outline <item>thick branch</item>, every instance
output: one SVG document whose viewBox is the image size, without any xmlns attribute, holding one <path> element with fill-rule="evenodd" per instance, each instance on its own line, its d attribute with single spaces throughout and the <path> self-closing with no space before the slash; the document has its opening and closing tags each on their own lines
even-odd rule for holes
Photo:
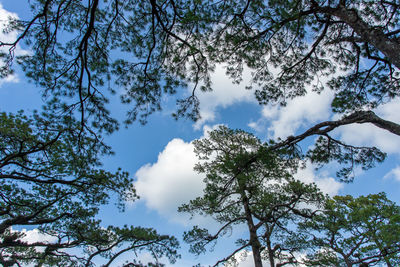
<svg viewBox="0 0 400 267">
<path fill-rule="evenodd" d="M 324 135 L 341 126 L 356 123 L 360 124 L 367 123 L 371 123 L 378 127 L 386 130 L 391 132 L 396 135 L 400 136 L 400 125 L 390 121 L 385 120 L 381 118 L 371 111 L 356 111 L 350 115 L 336 121 L 326 121 L 318 124 L 312 127 L 306 131 L 302 134 L 295 136 L 289 136 L 286 140 L 271 147 L 273 150 L 282 147 L 295 144 L 301 141 L 307 137 L 314 135 Z"/>
<path fill-rule="evenodd" d="M 340 4 L 338 8 L 322 7 L 320 9 L 322 12 L 333 15 L 343 21 L 348 25 L 365 41 L 372 45 L 386 56 L 392 64 L 394 64 L 400 70 L 400 44 L 396 39 L 392 39 L 387 36 L 381 29 L 376 27 L 372 27 L 367 23 L 361 19 L 356 10 L 352 9 L 348 9 Z"/>
</svg>

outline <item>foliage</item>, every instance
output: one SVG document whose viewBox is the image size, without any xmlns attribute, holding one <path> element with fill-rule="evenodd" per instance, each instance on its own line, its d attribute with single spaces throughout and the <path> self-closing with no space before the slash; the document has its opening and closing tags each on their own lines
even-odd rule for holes
<svg viewBox="0 0 400 267">
<path fill-rule="evenodd" d="M 68 116 L 60 117 L 48 112 L 42 115 L 37 113 L 29 117 L 20 112 L 16 114 L 9 114 L 2 112 L 0 116 L 0 184 L 2 189 L 0 195 L 0 261 L 3 266 L 34 264 L 41 266 L 91 266 L 101 257 L 105 258 L 110 264 L 124 252 L 149 250 L 156 258 L 165 255 L 173 262 L 176 258 L 178 244 L 175 238 L 158 234 L 152 229 L 125 226 L 121 228 L 113 226 L 104 228 L 96 217 L 100 205 L 108 204 L 110 197 L 119 198 L 119 206 L 123 209 L 123 201 L 136 199 L 136 195 L 129 174 L 120 170 L 114 173 L 102 170 L 99 157 L 112 154 L 110 148 L 101 142 L 101 137 L 84 132 L 78 123 Z M 24 227 L 32 227 L 40 232 L 43 240 L 26 240 L 24 232 L 18 230 Z"/>
<path fill-rule="evenodd" d="M 199 1 L 171 1 L 165 2 L 153 1 L 115 0 L 111 1 L 101 0 L 86 1 L 74 0 L 39 0 L 30 2 L 33 18 L 29 20 L 11 20 L 6 31 L 20 30 L 20 37 L 13 43 L 0 43 L 1 47 L 9 48 L 10 52 L 3 54 L 3 76 L 8 74 L 12 62 L 16 60 L 22 67 L 28 78 L 44 88 L 44 94 L 51 98 L 62 100 L 59 109 L 69 111 L 74 110 L 80 113 L 82 123 L 89 127 L 93 126 L 112 131 L 117 128 L 117 123 L 109 113 L 106 107 L 109 93 L 103 90 L 106 86 L 112 94 L 123 88 L 122 103 L 136 103 L 128 113 L 127 123 L 139 118 L 144 123 L 148 115 L 161 108 L 161 94 L 175 94 L 177 89 L 189 82 L 198 83 L 203 80 L 209 83 L 208 66 L 204 65 L 205 57 L 198 48 L 197 38 L 207 28 L 213 27 L 206 21 L 199 23 L 193 21 L 198 17 L 190 10 L 206 10 Z M 20 43 L 30 48 L 34 53 L 15 56 L 14 49 Z M 186 111 L 186 104 L 191 103 L 195 106 L 199 103 L 194 96 L 182 102 L 182 109 Z M 186 35 L 189 28 L 191 33 Z"/>
<path fill-rule="evenodd" d="M 386 158 L 386 154 L 375 147 L 357 147 L 345 144 L 327 135 L 325 136 L 320 136 L 317 140 L 313 148 L 308 151 L 307 155 L 311 162 L 319 164 L 321 166 L 332 161 L 336 161 L 343 166 L 336 174 L 343 181 L 348 182 L 352 181 L 355 166 L 360 166 L 364 170 L 374 167 L 376 163 L 381 163 Z"/>
<path fill-rule="evenodd" d="M 288 99 L 307 94 L 307 87 L 312 86 L 315 91 L 319 92 L 327 87 L 324 81 L 336 92 L 332 105 L 334 110 L 340 112 L 349 112 L 366 108 L 372 108 L 399 95 L 399 73 L 400 63 L 398 53 L 400 46 L 398 39 L 400 21 L 399 3 L 395 1 L 384 2 L 368 0 L 334 1 L 296 0 L 274 1 L 242 1 L 215 2 L 215 10 L 219 10 L 218 25 L 209 39 L 212 49 L 210 53 L 217 62 L 228 63 L 228 73 L 235 79 L 240 78 L 244 64 L 254 70 L 253 82 L 257 87 L 257 98 L 262 103 L 279 102 L 284 105 Z"/>
<path fill-rule="evenodd" d="M 314 184 L 305 184 L 293 178 L 293 174 L 301 165 L 301 154 L 297 154 L 278 143 L 262 144 L 255 136 L 240 130 L 232 130 L 221 125 L 217 130 L 209 132 L 206 138 L 194 141 L 195 151 L 201 161 L 194 167 L 197 172 L 205 174 L 205 184 L 204 195 L 195 199 L 180 207 L 180 212 L 210 216 L 220 224 L 215 234 L 197 226 L 184 234 L 184 240 L 190 244 L 190 252 L 197 254 L 205 253 L 208 246 L 212 248 L 220 238 L 231 233 L 243 225 L 247 226 L 249 237 L 236 240 L 237 249 L 218 261 L 215 266 L 235 261 L 234 256 L 241 251 L 252 249 L 255 266 L 262 266 L 261 259 L 268 259 L 270 266 L 282 266 L 288 264 L 314 266 L 350 266 L 366 264 L 369 266 L 383 264 L 396 267 L 399 263 L 400 207 L 386 198 L 384 193 L 355 198 L 348 196 L 336 196 L 332 199 L 323 195 Z M 307 257 L 298 257 L 308 251 Z"/>
<path fill-rule="evenodd" d="M 213 217 L 221 225 L 216 234 L 210 234 L 208 230 L 195 227 L 184 235 L 184 240 L 191 244 L 190 252 L 197 254 L 205 252 L 208 245 L 216 242 L 221 237 L 234 230 L 237 225 L 247 225 L 249 238 L 237 240 L 238 248 L 231 254 L 219 261 L 216 265 L 224 263 L 232 259 L 237 252 L 248 248 L 252 248 L 255 266 L 261 266 L 261 256 L 269 259 L 271 266 L 275 266 L 275 261 L 290 263 L 296 262 L 294 253 L 304 249 L 289 241 L 294 235 L 293 225 L 303 218 L 312 216 L 313 208 L 317 207 L 324 197 L 314 184 L 305 184 L 293 178 L 293 173 L 298 167 L 298 159 L 289 156 L 282 150 L 262 152 L 262 157 L 255 157 L 263 148 L 261 142 L 251 134 L 238 130 L 232 130 L 222 126 L 218 129 L 210 132 L 208 138 L 194 141 L 195 151 L 202 161 L 196 165 L 195 170 L 206 175 L 204 181 L 206 185 L 203 196 L 195 199 L 180 207 L 181 212 L 197 213 Z"/>
<path fill-rule="evenodd" d="M 321 164 L 333 160 L 347 165 L 337 172 L 343 181 L 353 181 L 353 167 L 358 164 L 367 169 L 385 158 L 385 154 L 375 148 L 357 147 L 343 143 L 329 135 L 330 131 L 343 125 L 358 123 L 370 123 L 400 136 L 400 125 L 382 119 L 370 110 L 399 96 L 399 32 L 400 7 L 396 1 L 379 2 L 370 0 L 334 1 L 296 0 L 274 1 L 243 0 L 229 1 L 168 0 L 164 1 L 100 0 L 87 1 L 75 0 L 37 0 L 31 2 L 32 18 L 27 20 L 10 19 L 6 31 L 18 30 L 20 34 L 16 41 L 9 43 L 1 42 L 0 47 L 9 48 L 9 53 L 2 53 L 4 63 L 1 73 L 5 76 L 12 72 L 12 62 L 18 62 L 29 79 L 43 88 L 44 95 L 54 102 L 53 108 L 59 112 L 78 114 L 83 128 L 112 132 L 118 128 L 118 123 L 108 111 L 109 92 L 114 93 L 122 88 L 122 102 L 130 105 L 126 120 L 127 124 L 137 119 L 144 124 L 148 115 L 162 108 L 163 95 L 178 94 L 176 117 L 185 116 L 195 120 L 199 118 L 199 102 L 196 95 L 196 90 L 212 90 L 210 75 L 216 64 L 226 64 L 227 74 L 236 82 L 240 82 L 245 65 L 252 70 L 252 81 L 250 87 L 254 86 L 260 104 L 275 103 L 286 104 L 288 99 L 308 94 L 310 85 L 317 93 L 329 88 L 335 91 L 335 98 L 332 103 L 333 110 L 346 115 L 339 120 L 324 122 L 326 129 L 308 132 L 322 136 L 318 149 L 312 159 Z M 17 56 L 14 52 L 17 45 L 24 45 L 36 52 Z M 192 94 L 187 95 L 179 90 L 189 85 L 193 86 Z"/>
<path fill-rule="evenodd" d="M 10 49 L 10 53 L 2 54 L 6 64 L 2 67 L 3 76 L 12 71 L 10 67 L 15 57 L 14 51 L 17 44 L 24 44 L 36 53 L 17 56 L 18 61 L 29 78 L 45 89 L 44 94 L 61 99 L 68 104 L 59 108 L 80 110 L 82 123 L 87 124 L 90 117 L 94 125 L 112 131 L 117 125 L 106 109 L 107 95 L 102 89 L 106 84 L 113 93 L 119 86 L 125 90 L 121 101 L 134 104 L 127 118 L 128 123 L 137 118 L 144 122 L 147 115 L 161 108 L 162 94 L 175 94 L 177 89 L 190 83 L 194 85 L 193 94 L 184 99 L 178 100 L 179 108 L 175 116 L 188 116 L 194 119 L 198 118 L 198 102 L 195 92 L 199 84 L 202 90 L 211 90 L 210 74 L 216 63 L 227 64 L 227 73 L 236 82 L 240 81 L 244 66 L 253 69 L 252 83 L 257 89 L 256 95 L 260 103 L 278 102 L 284 105 L 288 99 L 305 95 L 310 84 L 318 92 L 328 87 L 335 91 L 335 98 L 332 104 L 334 111 L 349 112 L 372 108 L 399 95 L 399 30 L 400 10 L 398 1 L 353 0 L 349 1 L 290 0 L 278 1 L 255 1 L 243 0 L 227 1 L 169 0 L 165 1 L 101 0 L 86 1 L 74 0 L 31 0 L 32 18 L 28 20 L 11 20 L 6 31 L 19 30 L 20 34 L 17 40 L 11 43 L 1 42 L 0 46 Z M 69 103 L 64 97 L 73 97 Z"/>
<path fill-rule="evenodd" d="M 307 266 L 352 266 L 356 265 L 363 266 L 385 265 L 390 266 L 398 266 L 400 263 L 400 245 L 399 241 L 400 231 L 400 207 L 388 199 L 384 193 L 361 196 L 357 198 L 350 196 L 336 196 L 332 199 L 327 200 L 323 211 L 315 216 L 313 219 L 302 225 L 302 229 L 305 229 L 309 234 L 308 244 L 315 249 L 306 262 Z"/>
</svg>

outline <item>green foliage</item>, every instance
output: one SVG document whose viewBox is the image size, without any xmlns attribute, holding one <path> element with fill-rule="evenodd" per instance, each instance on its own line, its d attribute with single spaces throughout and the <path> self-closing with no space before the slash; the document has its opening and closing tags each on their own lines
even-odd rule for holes
<svg viewBox="0 0 400 267">
<path fill-rule="evenodd" d="M 4 112 L 0 115 L 0 185 L 2 189 L 0 195 L 0 263 L 4 266 L 35 264 L 42 266 L 93 266 L 99 258 L 105 258 L 110 264 L 124 252 L 148 250 L 157 258 L 165 256 L 174 262 L 177 257 L 178 242 L 174 237 L 159 235 L 152 229 L 125 226 L 121 228 L 112 226 L 104 228 L 96 216 L 100 206 L 108 203 L 111 197 L 119 199 L 119 207 L 123 208 L 124 201 L 137 199 L 133 185 L 127 173 L 120 170 L 114 173 L 101 169 L 100 156 L 112 155 L 110 148 L 101 142 L 101 138 L 82 130 L 79 123 L 68 116 L 58 117 L 52 113 L 38 114 L 29 117 L 20 112 L 16 114 L 8 114 Z M 17 231 L 23 227 L 32 227 L 42 235 L 40 240 L 24 240 L 25 232 Z"/>
<path fill-rule="evenodd" d="M 7 31 L 18 30 L 22 31 L 19 39 L 14 43 L 0 43 L 0 46 L 10 48 L 11 53 L 2 57 L 6 64 L 3 72 L 6 73 L 15 57 L 28 78 L 44 89 L 44 95 L 61 101 L 65 109 L 81 113 L 83 123 L 110 131 L 117 129 L 117 123 L 109 113 L 106 107 L 109 94 L 105 88 L 114 93 L 122 89 L 121 102 L 129 104 L 134 103 L 127 115 L 127 124 L 137 119 L 144 123 L 148 115 L 161 109 L 162 94 L 175 94 L 178 87 L 186 86 L 187 82 L 198 83 L 203 80 L 201 89 L 205 90 L 211 86 L 208 73 L 212 67 L 207 64 L 204 56 L 200 50 L 201 45 L 198 40 L 202 33 L 212 28 L 206 7 L 200 1 L 173 1 L 162 3 L 155 1 L 105 1 L 101 0 L 87 1 L 68 0 L 44 1 L 31 1 L 32 19 L 27 21 L 14 20 L 9 23 Z M 14 50 L 18 42 L 27 46 L 36 53 L 15 56 Z M 193 113 L 187 114 L 196 120 L 197 107 L 193 106 Z M 184 110 L 188 102 L 179 102 Z"/>
<path fill-rule="evenodd" d="M 310 254 L 306 264 L 310 266 L 340 266 L 344 265 L 351 266 L 364 264 L 371 265 L 377 265 L 398 266 L 400 263 L 400 245 L 399 241 L 400 231 L 400 207 L 393 202 L 387 199 L 384 193 L 374 195 L 362 196 L 355 198 L 348 196 L 337 196 L 332 199 L 326 201 L 324 210 L 306 223 L 302 224 L 301 228 L 306 230 L 310 236 L 308 240 L 310 247 L 314 247 L 313 254 Z"/>
<path fill-rule="evenodd" d="M 307 87 L 311 87 L 318 92 L 329 87 L 335 91 L 335 98 L 332 105 L 335 112 L 345 112 L 374 107 L 399 95 L 399 73 L 400 63 L 396 52 L 400 47 L 398 40 L 400 15 L 397 2 L 357 1 L 287 1 L 225 1 L 219 3 L 220 14 L 219 25 L 209 39 L 215 49 L 210 53 L 217 62 L 228 63 L 228 73 L 235 80 L 241 76 L 244 64 L 254 70 L 252 83 L 257 90 L 256 95 L 260 103 L 278 102 L 285 106 L 287 99 L 307 94 Z"/>
<path fill-rule="evenodd" d="M 207 229 L 203 229 L 198 227 L 199 226 L 194 226 L 190 231 L 186 232 L 185 232 L 183 237 L 184 241 L 191 244 L 189 251 L 194 254 L 199 255 L 206 252 L 206 247 L 210 241 L 213 241 L 213 237 L 209 233 Z M 181 208 L 183 212 L 185 208 Z"/>
<path fill-rule="evenodd" d="M 66 114 L 78 115 L 83 129 L 110 132 L 118 129 L 118 123 L 106 108 L 111 93 L 120 92 L 122 102 L 130 105 L 125 122 L 130 123 L 137 119 L 144 124 L 148 115 L 161 109 L 164 95 L 179 94 L 177 111 L 172 115 L 176 118 L 185 116 L 194 120 L 199 118 L 199 101 L 196 95 L 197 90 L 207 91 L 212 89 L 210 74 L 218 63 L 227 66 L 226 71 L 235 83 L 240 83 L 245 65 L 252 70 L 252 79 L 248 87 L 256 87 L 256 96 L 261 104 L 276 102 L 285 105 L 287 100 L 309 93 L 307 87 L 319 92 L 328 88 L 336 92 L 332 107 L 334 111 L 347 114 L 374 108 L 399 96 L 399 32 L 400 15 L 398 3 L 367 0 L 337 1 L 246 1 L 206 1 L 190 0 L 168 1 L 98 0 L 91 1 L 69 0 L 31 1 L 32 19 L 26 21 L 11 19 L 5 31 L 19 30 L 19 39 L 11 43 L 0 43 L 0 47 L 8 48 L 10 53 L 0 55 L 5 64 L 1 72 L 3 76 L 12 71 L 12 62 L 18 62 L 29 79 L 44 89 L 43 93 L 52 104 L 52 110 Z M 374 148 L 358 148 L 332 141 L 328 148 L 322 140 L 317 146 L 326 150 L 313 151 L 312 160 L 319 163 L 335 160 L 346 165 L 337 175 L 346 181 L 351 181 L 354 166 L 359 165 L 368 168 L 383 160 L 386 155 Z M 14 52 L 17 45 L 25 45 L 36 53 L 15 56 Z M 392 132 L 400 133 L 400 127 L 395 131 L 375 120 L 374 124 Z M 193 87 L 192 94 L 180 93 L 179 90 L 188 86 Z M 361 120 L 352 123 L 364 123 L 372 121 Z"/>
<path fill-rule="evenodd" d="M 357 147 L 345 144 L 328 136 L 320 136 L 316 142 L 314 147 L 307 152 L 307 156 L 312 162 L 321 165 L 326 164 L 333 161 L 337 161 L 341 166 L 346 165 L 337 172 L 337 176 L 341 178 L 342 181 L 348 182 L 352 182 L 354 175 L 354 170 L 358 165 L 364 170 L 366 170 L 374 167 L 376 163 L 381 163 L 386 157 L 386 153 L 384 153 L 375 147 Z"/>
<path fill-rule="evenodd" d="M 170 1 L 96 0 L 92 1 L 66 0 L 31 1 L 32 19 L 27 21 L 11 19 L 5 31 L 19 30 L 20 35 L 16 42 L 0 43 L 0 47 L 10 48 L 10 54 L 1 54 L 5 64 L 0 71 L 3 77 L 12 72 L 11 66 L 15 56 L 14 51 L 17 44 L 24 44 L 36 53 L 16 56 L 16 60 L 29 78 L 45 89 L 43 94 L 62 100 L 66 109 L 81 112 L 85 125 L 91 122 L 97 127 L 113 131 L 118 125 L 106 109 L 108 95 L 104 90 L 105 86 L 113 93 L 123 88 L 122 103 L 134 103 L 127 115 L 127 123 L 137 119 L 144 123 L 148 115 L 161 108 L 162 95 L 176 93 L 179 88 L 194 84 L 193 94 L 177 101 L 179 106 L 175 116 L 187 116 L 193 119 L 198 119 L 198 102 L 195 93 L 198 86 L 201 90 L 211 90 L 210 73 L 218 62 L 227 64 L 227 73 L 236 82 L 240 82 L 244 66 L 253 69 L 252 85 L 257 89 L 256 95 L 260 103 L 278 102 L 285 105 L 287 100 L 308 93 L 306 88 L 310 85 L 319 92 L 328 86 L 336 92 L 332 108 L 339 112 L 348 112 L 365 108 L 372 108 L 399 95 L 399 75 L 398 40 L 400 15 L 397 2 L 379 2 L 370 0 L 334 1 L 246 1 L 210 1 L 186 0 Z"/>
</svg>

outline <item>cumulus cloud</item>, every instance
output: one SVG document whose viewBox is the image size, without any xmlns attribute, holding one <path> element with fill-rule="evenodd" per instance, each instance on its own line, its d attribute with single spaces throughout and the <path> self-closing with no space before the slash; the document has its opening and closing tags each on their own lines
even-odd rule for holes
<svg viewBox="0 0 400 267">
<path fill-rule="evenodd" d="M 18 15 L 16 13 L 10 12 L 4 9 L 1 3 L 0 4 L 0 29 L 1 29 L 0 33 L 0 37 L 2 41 L 3 42 L 10 43 L 15 41 L 17 37 L 18 33 L 14 31 L 7 33 L 4 32 L 8 24 L 7 23 L 10 18 L 14 19 L 18 19 Z M 5 48 L 0 48 L 3 49 Z"/>
<path fill-rule="evenodd" d="M 149 266 L 150 263 L 155 263 L 155 262 L 163 264 L 167 266 L 168 266 L 169 260 L 164 257 L 160 259 L 155 259 L 153 255 L 150 253 L 146 251 L 147 252 L 144 252 L 137 254 L 137 260 L 146 266 Z M 125 262 L 121 260 L 121 264 L 117 266 L 128 266 L 124 264 Z M 131 260 L 130 258 L 129 260 Z"/>
<path fill-rule="evenodd" d="M 200 196 L 204 187 L 201 174 L 194 172 L 193 168 L 198 159 L 193 150 L 194 148 L 192 143 L 188 143 L 176 138 L 170 141 L 159 155 L 156 163 L 152 164 L 148 164 L 140 168 L 136 173 L 137 180 L 135 186 L 138 194 L 145 202 L 148 208 L 158 211 L 162 215 L 179 222 L 183 216 L 177 214 L 177 208 L 184 203 L 186 203 L 195 197 Z"/>
<path fill-rule="evenodd" d="M 30 230 L 22 229 L 24 230 L 18 231 L 24 234 L 22 238 L 19 240 L 29 243 L 41 242 L 52 243 L 58 241 L 58 238 L 55 236 L 50 235 L 42 233 L 38 229 L 34 229 Z"/>
<path fill-rule="evenodd" d="M 295 178 L 305 183 L 314 183 L 319 187 L 322 192 L 331 196 L 337 195 L 339 191 L 339 190 L 343 188 L 343 183 L 341 183 L 336 180 L 332 177 L 330 177 L 323 173 L 317 175 L 315 174 L 313 165 L 311 163 L 307 163 L 305 168 L 300 170 L 295 174 Z"/>
<path fill-rule="evenodd" d="M 186 142 L 179 138 L 175 138 L 166 145 L 163 151 L 159 153 L 156 163 L 143 165 L 136 173 L 136 181 L 134 185 L 139 196 L 148 208 L 154 210 L 171 221 L 185 225 L 189 224 L 190 215 L 185 213 L 178 213 L 178 207 L 202 195 L 205 186 L 203 182 L 204 175 L 195 172 L 193 168 L 198 161 L 192 142 Z M 192 217 L 191 223 L 197 224 L 213 228 L 217 225 L 211 218 L 202 217 L 201 215 Z M 203 128 L 203 135 L 199 138 L 207 138 L 209 132 L 219 127 L 220 125 L 209 126 L 205 125 Z"/>
<path fill-rule="evenodd" d="M 239 252 L 234 255 L 234 259 L 235 259 L 237 263 L 237 267 L 252 267 L 254 266 L 253 253 L 252 251 L 244 251 L 246 250 Z M 271 266 L 268 260 L 262 260 L 262 262 L 263 266 L 267 267 Z M 301 254 L 295 255 L 300 258 L 305 256 Z M 223 265 L 227 267 L 229 266 L 233 266 L 228 264 Z M 300 264 L 300 266 L 304 266 L 306 265 Z"/>
<path fill-rule="evenodd" d="M 257 131 L 261 131 L 260 124 L 266 124 L 266 120 L 269 126 L 267 130 L 270 137 L 275 139 L 279 137 L 283 139 L 288 136 L 295 134 L 300 127 L 306 127 L 322 120 L 328 119 L 330 116 L 330 104 L 333 98 L 333 92 L 329 90 L 325 90 L 319 94 L 310 90 L 305 96 L 299 97 L 288 101 L 287 105 L 283 107 L 276 105 L 269 105 L 262 108 L 262 118 L 257 122 L 251 122 L 248 126 Z"/>
<path fill-rule="evenodd" d="M 237 252 L 234 256 L 235 261 L 236 259 L 237 265 L 239 267 L 253 267 L 254 265 L 253 252 L 251 251 L 242 251 L 238 253 Z M 268 262 L 264 260 L 262 262 L 263 266 L 268 267 L 270 266 L 269 262 Z M 226 264 L 224 265 L 227 267 L 232 265 Z"/>
<path fill-rule="evenodd" d="M 239 102 L 255 102 L 254 91 L 252 90 L 246 90 L 244 85 L 249 83 L 250 77 L 250 70 L 244 68 L 243 77 L 243 81 L 239 84 L 233 84 L 231 79 L 226 76 L 224 67 L 222 65 L 218 65 L 214 73 L 212 74 L 213 90 L 212 92 L 198 92 L 197 95 L 200 101 L 200 111 L 201 119 L 196 122 L 194 126 L 195 129 L 199 129 L 207 122 L 211 122 L 215 120 L 217 108 L 221 107 L 224 108 Z"/>
<path fill-rule="evenodd" d="M 25 242 L 29 244 L 37 243 L 39 242 L 48 244 L 55 243 L 58 241 L 58 237 L 44 233 L 35 228 L 36 229 L 29 230 L 25 229 L 19 230 L 15 230 L 11 227 L 6 231 L 10 231 L 12 233 L 17 233 L 21 234 L 18 240 Z M 35 247 L 35 250 L 39 252 L 43 252 L 45 249 L 45 247 Z"/>
<path fill-rule="evenodd" d="M 359 146 L 375 146 L 385 152 L 390 153 L 400 153 L 400 140 L 399 136 L 393 134 L 383 129 L 377 127 L 371 124 L 353 124 L 351 125 L 347 125 L 339 128 L 336 133 L 338 134 L 343 141 Z M 400 117 L 397 115 L 400 114 L 400 99 L 397 99 L 390 102 L 380 106 L 375 110 L 376 114 L 382 118 L 386 120 L 392 121 L 396 123 L 400 123 Z"/>
</svg>

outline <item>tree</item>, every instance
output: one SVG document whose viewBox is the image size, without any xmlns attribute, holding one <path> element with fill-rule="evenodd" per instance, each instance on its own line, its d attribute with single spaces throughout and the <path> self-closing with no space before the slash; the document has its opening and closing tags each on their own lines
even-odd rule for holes
<svg viewBox="0 0 400 267">
<path fill-rule="evenodd" d="M 253 83 L 260 88 L 256 94 L 261 104 L 279 102 L 284 105 L 287 99 L 306 94 L 308 84 L 313 83 L 314 89 L 320 92 L 327 86 L 336 91 L 336 97 L 332 104 L 335 111 L 353 113 L 354 123 L 364 123 L 369 122 L 389 130 L 394 126 L 398 135 L 400 126 L 386 124 L 374 114 L 360 112 L 374 107 L 398 96 L 400 59 L 397 53 L 400 49 L 399 34 L 399 3 L 395 1 L 378 2 L 370 0 L 332 1 L 300 0 L 270 1 L 239 0 L 233 1 L 184 1 L 180 0 L 154 1 L 115 0 L 111 1 L 41 0 L 31 2 L 33 18 L 26 21 L 11 19 L 8 30 L 20 29 L 21 33 L 15 42 L 9 43 L 1 42 L 0 46 L 9 49 L 10 53 L 2 54 L 5 62 L 2 73 L 6 76 L 10 71 L 16 45 L 26 43 L 35 53 L 17 57 L 27 76 L 45 89 L 45 93 L 53 97 L 70 96 L 73 100 L 64 108 L 81 110 L 81 123 L 86 124 L 90 114 L 96 126 L 102 125 L 109 130 L 117 126 L 106 110 L 107 95 L 102 89 L 110 80 L 127 91 L 122 98 L 125 103 L 136 102 L 126 120 L 133 121 L 138 115 L 142 121 L 152 112 L 161 108 L 161 93 L 174 94 L 180 86 L 186 86 L 188 81 L 194 83 L 193 95 L 179 102 L 181 106 L 176 115 L 186 115 L 196 119 L 198 115 L 198 103 L 195 93 L 198 83 L 202 83 L 201 89 L 211 90 L 209 75 L 216 63 L 225 63 L 229 66 L 227 72 L 235 81 L 239 81 L 244 64 L 254 70 Z M 320 77 L 331 77 L 326 85 L 318 81 Z M 278 75 L 271 68 L 277 69 Z"/>
<path fill-rule="evenodd" d="M 324 207 L 323 212 L 318 213 L 312 220 L 302 224 L 301 228 L 307 231 L 309 237 L 306 242 L 314 249 L 313 253 L 309 255 L 308 260 L 304 263 L 308 266 L 372 266 L 377 265 L 398 266 L 400 262 L 400 245 L 399 241 L 400 231 L 400 207 L 388 199 L 384 193 L 374 195 L 362 196 L 356 198 L 349 196 L 336 196 L 332 199 L 327 200 Z"/>
<path fill-rule="evenodd" d="M 108 111 L 106 105 L 109 95 L 104 87 L 115 93 L 115 87 L 122 87 L 125 91 L 121 99 L 125 104 L 134 102 L 128 114 L 126 123 L 138 119 L 144 123 L 148 115 L 161 108 L 162 94 L 175 94 L 189 83 L 193 84 L 193 93 L 178 100 L 178 109 L 174 116 L 187 116 L 193 119 L 199 118 L 196 90 L 212 90 L 209 74 L 217 64 L 228 64 L 227 73 L 238 83 L 245 65 L 253 70 L 252 85 L 256 87 L 256 96 L 261 104 L 280 102 L 283 106 L 289 99 L 306 94 L 308 85 L 320 92 L 328 87 L 335 91 L 335 98 L 332 104 L 333 110 L 343 114 L 343 119 L 321 122 L 298 136 L 285 140 L 292 145 L 311 135 L 319 135 L 319 149 L 328 155 L 332 149 L 326 144 L 333 144 L 343 150 L 367 151 L 367 148 L 356 148 L 333 138 L 329 133 L 340 126 L 357 123 L 370 123 L 400 136 L 400 125 L 377 116 L 372 110 L 379 105 L 398 97 L 399 87 L 399 4 L 396 0 L 380 2 L 369 0 L 335 1 L 297 0 L 275 1 L 244 0 L 228 1 L 168 0 L 164 1 L 100 0 L 87 1 L 71 0 L 38 0 L 31 3 L 32 18 L 26 21 L 11 19 L 6 31 L 19 30 L 20 34 L 16 41 L 9 43 L 1 42 L 0 47 L 8 48 L 9 52 L 2 55 L 5 63 L 2 68 L 3 77 L 12 72 L 12 62 L 18 62 L 28 77 L 44 89 L 44 94 L 59 101 L 56 109 L 66 113 L 78 113 L 82 127 L 86 129 L 96 128 L 110 132 L 118 128 L 118 123 Z M 26 45 L 36 53 L 15 57 L 14 50 L 18 44 Z M 384 154 L 371 147 L 373 157 L 368 162 L 377 162 L 384 160 Z M 347 166 L 339 173 L 345 181 L 352 181 L 351 167 Z M 322 78 L 329 79 L 326 83 L 321 83 Z"/>
<path fill-rule="evenodd" d="M 294 254 L 302 249 L 291 238 L 295 236 L 293 227 L 301 218 L 312 217 L 314 208 L 325 198 L 314 184 L 305 184 L 293 178 L 292 173 L 298 166 L 298 159 L 289 154 L 284 150 L 267 152 L 249 165 L 245 165 L 261 148 L 261 142 L 251 134 L 238 130 L 233 130 L 222 127 L 209 133 L 209 137 L 194 141 L 195 150 L 201 162 L 196 165 L 195 170 L 206 175 L 204 181 L 206 185 L 203 196 L 191 201 L 178 209 L 182 212 L 198 213 L 213 217 L 221 226 L 215 234 L 210 234 L 207 229 L 196 227 L 184 234 L 184 240 L 191 244 L 190 251 L 197 254 L 205 252 L 208 245 L 216 242 L 219 238 L 228 233 L 237 225 L 247 225 L 249 238 L 237 240 L 238 248 L 230 254 L 217 262 L 215 266 L 233 259 L 234 254 L 251 247 L 255 266 L 262 266 L 262 257 L 268 258 L 271 267 L 284 265 L 297 262 Z"/>
<path fill-rule="evenodd" d="M 37 113 L 30 117 L 21 113 L 9 114 L 2 112 L 0 116 L 0 184 L 2 189 L 0 193 L 0 263 L 4 266 L 21 266 L 27 264 L 35 264 L 39 266 L 92 266 L 99 262 L 99 258 L 103 258 L 104 266 L 108 266 L 124 253 L 132 251 L 136 252 L 146 250 L 153 254 L 156 259 L 165 255 L 173 263 L 178 256 L 176 249 L 179 244 L 174 237 L 158 234 L 154 229 L 128 226 L 119 227 L 113 226 L 104 227 L 96 217 L 100 205 L 107 204 L 111 197 L 120 199 L 119 207 L 123 208 L 124 201 L 136 199 L 136 195 L 129 174 L 120 170 L 114 173 L 101 169 L 100 157 L 112 154 L 111 148 L 102 143 L 100 136 L 94 137 L 81 130 L 79 123 L 68 116 L 60 116 L 47 112 L 42 115 Z M 20 231 L 22 227 L 34 227 L 43 236 L 43 240 L 26 240 L 24 232 Z"/>
</svg>

